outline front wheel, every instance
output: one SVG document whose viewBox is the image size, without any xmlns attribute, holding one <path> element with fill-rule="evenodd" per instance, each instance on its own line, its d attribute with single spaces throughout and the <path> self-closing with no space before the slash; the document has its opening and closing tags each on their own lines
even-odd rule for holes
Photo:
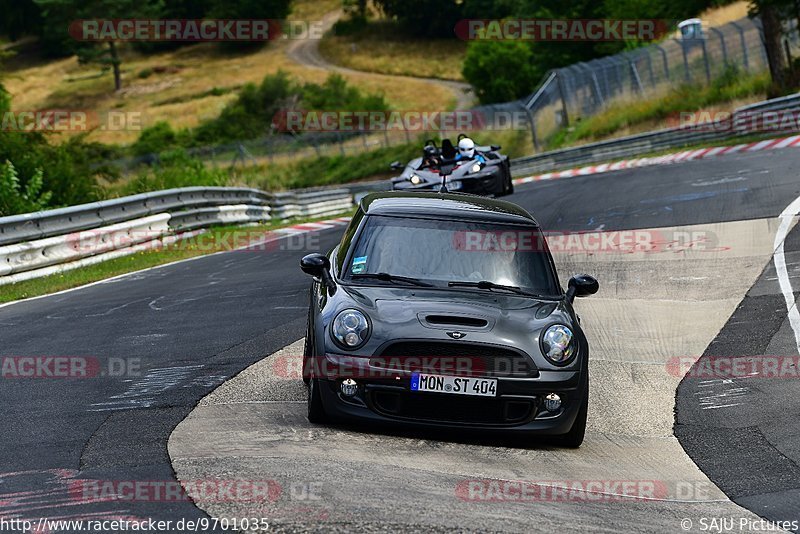
<svg viewBox="0 0 800 534">
<path fill-rule="evenodd" d="M 315 424 L 323 424 L 327 422 L 328 418 L 325 411 L 320 389 L 321 385 L 319 379 L 311 378 L 308 385 L 307 410 L 308 408 L 307 417 L 310 423 Z"/>
<path fill-rule="evenodd" d="M 585 379 L 584 396 L 577 416 L 569 432 L 559 437 L 558 443 L 568 448 L 579 448 L 584 440 L 587 423 L 589 395 L 589 391 L 588 370 L 584 371 Z"/>
</svg>

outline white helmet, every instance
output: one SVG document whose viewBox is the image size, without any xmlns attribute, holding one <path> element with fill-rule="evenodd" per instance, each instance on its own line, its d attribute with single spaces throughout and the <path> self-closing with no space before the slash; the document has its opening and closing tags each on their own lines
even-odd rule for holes
<svg viewBox="0 0 800 534">
<path fill-rule="evenodd" d="M 472 159 L 475 154 L 475 143 L 469 138 L 466 137 L 459 141 L 458 146 L 459 153 L 462 157 Z"/>
</svg>

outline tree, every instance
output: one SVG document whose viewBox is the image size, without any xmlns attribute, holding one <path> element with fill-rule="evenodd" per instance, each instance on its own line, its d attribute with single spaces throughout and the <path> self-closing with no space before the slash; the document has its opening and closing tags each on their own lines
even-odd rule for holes
<svg viewBox="0 0 800 534">
<path fill-rule="evenodd" d="M 47 26 L 55 31 L 61 27 L 59 35 L 63 38 L 62 33 L 66 33 L 71 23 L 77 20 L 148 19 L 158 18 L 163 13 L 163 0 L 35 0 L 40 7 Z M 115 90 L 120 90 L 122 85 L 121 74 L 121 60 L 117 41 L 112 39 L 102 42 L 79 41 L 74 44 L 73 49 L 81 63 L 99 64 L 105 70 L 113 70 Z"/>
<path fill-rule="evenodd" d="M 751 17 L 759 16 L 762 22 L 763 34 L 763 40 L 773 83 L 780 92 L 786 88 L 786 78 L 788 62 L 784 52 L 783 43 L 783 32 L 782 19 L 789 17 L 789 13 L 795 8 L 794 0 L 753 0 L 750 6 L 749 13 Z"/>
<path fill-rule="evenodd" d="M 207 17 L 217 19 L 276 19 L 281 20 L 287 17 L 290 11 L 291 0 L 208 0 L 209 10 Z M 264 42 L 230 41 L 221 44 L 226 48 L 236 50 L 263 46 Z"/>
<path fill-rule="evenodd" d="M 508 102 L 522 97 L 533 92 L 539 79 L 544 72 L 537 68 L 533 60 L 533 53 L 529 44 L 519 41 L 479 41 L 470 41 L 464 61 L 463 74 L 465 78 L 474 88 L 481 103 Z"/>
<path fill-rule="evenodd" d="M 38 5 L 32 0 L 0 0 L 0 13 L 2 13 L 2 17 L 0 17 L 0 34 L 6 34 L 12 42 L 25 35 L 36 34 L 40 32 L 42 22 L 41 13 Z"/>
<path fill-rule="evenodd" d="M 430 37 L 451 38 L 454 36 L 454 28 L 457 22 L 463 18 L 463 3 L 456 0 L 375 0 L 375 4 L 384 14 L 397 20 L 408 33 Z"/>
</svg>

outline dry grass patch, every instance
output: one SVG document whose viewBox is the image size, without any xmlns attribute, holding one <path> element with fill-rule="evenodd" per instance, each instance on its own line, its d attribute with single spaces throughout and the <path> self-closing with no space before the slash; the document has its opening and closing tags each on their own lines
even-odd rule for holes
<svg viewBox="0 0 800 534">
<path fill-rule="evenodd" d="M 428 39 L 407 37 L 393 24 L 381 21 L 372 23 L 362 34 L 349 36 L 326 35 L 320 45 L 320 53 L 329 61 L 341 66 L 363 71 L 384 74 L 463 81 L 461 70 L 466 48 L 466 42 L 455 39 Z"/>
</svg>

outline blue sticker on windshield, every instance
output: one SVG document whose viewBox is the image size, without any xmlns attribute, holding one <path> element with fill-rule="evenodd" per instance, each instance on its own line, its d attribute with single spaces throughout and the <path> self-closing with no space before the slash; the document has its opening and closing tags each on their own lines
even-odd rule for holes
<svg viewBox="0 0 800 534">
<path fill-rule="evenodd" d="M 351 272 L 353 274 L 361 274 L 366 272 L 367 262 L 367 257 L 362 257 L 354 258 L 352 265 Z"/>
</svg>

